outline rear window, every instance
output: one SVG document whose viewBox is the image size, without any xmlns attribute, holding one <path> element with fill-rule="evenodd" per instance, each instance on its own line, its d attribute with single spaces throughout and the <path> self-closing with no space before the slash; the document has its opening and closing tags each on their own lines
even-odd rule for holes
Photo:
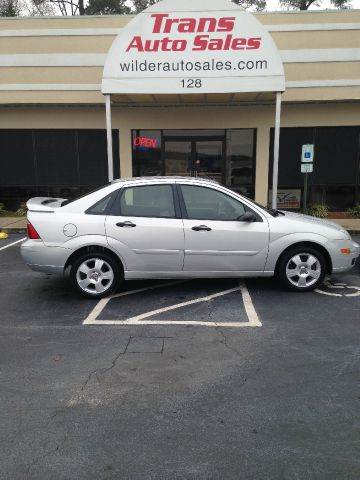
<svg viewBox="0 0 360 480">
<path fill-rule="evenodd" d="M 61 207 L 68 205 L 80 199 L 85 197 L 90 194 L 94 193 L 102 189 L 108 185 L 103 185 L 100 187 L 98 187 L 92 190 L 91 190 L 84 194 L 82 194 L 73 198 L 64 200 L 61 204 Z"/>
<path fill-rule="evenodd" d="M 85 213 L 87 214 L 96 215 L 104 215 L 108 214 L 114 199 L 117 193 L 117 191 L 113 192 L 97 202 L 92 206 L 88 209 L 87 209 Z"/>
</svg>

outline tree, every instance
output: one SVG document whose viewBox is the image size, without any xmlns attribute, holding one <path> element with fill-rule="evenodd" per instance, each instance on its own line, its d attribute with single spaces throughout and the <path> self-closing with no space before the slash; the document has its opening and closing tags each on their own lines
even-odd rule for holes
<svg viewBox="0 0 360 480">
<path fill-rule="evenodd" d="M 70 15 L 97 15 L 120 14 L 127 14 L 131 13 L 131 9 L 126 4 L 126 0 L 30 0 L 31 4 L 30 15 L 46 15 L 60 13 L 65 16 Z"/>
<path fill-rule="evenodd" d="M 232 0 L 232 1 L 240 6 L 244 9 L 246 10 L 250 9 L 254 9 L 257 11 L 261 11 L 265 9 L 266 5 L 266 0 Z"/>
<path fill-rule="evenodd" d="M 68 15 L 84 15 L 85 11 L 84 0 L 31 0 L 32 6 L 32 15 L 43 15 L 50 14 L 44 12 L 52 12 L 56 13 L 60 11 L 61 15 L 67 16 Z"/>
<path fill-rule="evenodd" d="M 266 0 L 231 0 L 235 3 L 239 5 L 245 9 L 254 8 L 259 11 L 264 9 L 266 5 Z M 135 10 L 136 12 L 137 13 L 158 2 L 160 0 L 133 0 L 132 2 Z"/>
<path fill-rule="evenodd" d="M 320 6 L 323 0 L 280 0 L 280 4 L 290 9 L 301 10 L 308 10 L 311 5 Z M 344 9 L 352 7 L 349 0 L 330 0 L 331 4 L 335 7 Z"/>
<path fill-rule="evenodd" d="M 138 13 L 152 5 L 158 2 L 160 0 L 133 0 L 132 2 L 135 12 Z"/>
<path fill-rule="evenodd" d="M 131 13 L 131 10 L 125 3 L 126 0 L 90 0 L 85 10 L 86 15 L 100 15 L 121 14 L 127 14 Z"/>
<path fill-rule="evenodd" d="M 0 16 L 7 17 L 14 17 L 20 15 L 22 8 L 22 4 L 21 6 L 20 0 L 0 0 Z"/>
<path fill-rule="evenodd" d="M 29 15 L 44 15 L 55 14 L 59 12 L 63 15 L 97 15 L 138 13 L 160 1 L 158 0 L 29 0 L 31 7 L 29 9 Z M 312 5 L 319 6 L 323 0 L 279 0 L 280 4 L 288 9 L 303 10 L 307 10 Z M 11 16 L 18 15 L 19 8 L 18 6 L 22 0 L 0 0 L 0 15 L 6 15 Z M 260 11 L 264 10 L 266 6 L 266 0 L 231 0 L 245 9 Z M 333 6 L 337 8 L 350 8 L 350 0 L 330 0 Z"/>
</svg>

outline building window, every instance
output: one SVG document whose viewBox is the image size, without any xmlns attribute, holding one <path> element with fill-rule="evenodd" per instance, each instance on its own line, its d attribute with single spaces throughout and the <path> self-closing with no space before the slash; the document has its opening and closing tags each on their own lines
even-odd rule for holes
<svg viewBox="0 0 360 480">
<path fill-rule="evenodd" d="M 232 129 L 227 131 L 227 169 L 226 173 L 227 177 L 226 185 L 238 192 L 253 199 L 255 195 L 255 159 L 256 137 L 256 130 L 252 129 Z"/>
<path fill-rule="evenodd" d="M 344 211 L 360 200 L 359 194 L 360 144 L 360 127 L 308 127 L 304 128 L 282 128 L 280 134 L 279 177 L 279 189 L 287 191 L 301 191 L 301 204 L 303 200 L 304 175 L 300 171 L 301 148 L 302 144 L 314 144 L 314 172 L 308 175 L 308 204 L 321 203 L 327 205 L 331 211 Z M 273 129 L 272 131 L 270 153 L 269 185 L 271 190 L 272 175 Z"/>
<path fill-rule="evenodd" d="M 254 197 L 256 129 L 205 129 L 189 130 L 183 129 L 181 130 L 132 130 L 132 145 L 133 175 L 141 176 L 174 175 L 204 177 L 213 179 L 249 197 Z"/>
<path fill-rule="evenodd" d="M 161 151 L 162 145 L 162 135 L 160 130 L 132 130 L 132 149 L 133 171 L 133 176 L 157 176 L 163 174 L 162 159 Z"/>
<path fill-rule="evenodd" d="M 0 202 L 5 204 L 6 208 L 10 210 L 16 210 L 20 203 L 34 196 L 43 196 L 71 198 L 91 190 L 108 182 L 106 130 L 30 130 L 0 130 L 1 171 L 0 178 Z M 115 178 L 120 176 L 119 159 L 119 137 L 118 130 L 113 130 L 114 170 Z"/>
</svg>

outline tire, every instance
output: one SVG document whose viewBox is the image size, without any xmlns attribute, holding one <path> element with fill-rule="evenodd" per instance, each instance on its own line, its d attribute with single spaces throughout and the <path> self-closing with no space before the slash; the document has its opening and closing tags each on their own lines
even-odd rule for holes
<svg viewBox="0 0 360 480">
<path fill-rule="evenodd" d="M 307 246 L 302 247 L 300 246 L 289 250 L 282 255 L 277 266 L 277 275 L 282 284 L 291 290 L 299 292 L 311 291 L 318 287 L 324 280 L 326 272 L 326 262 L 322 253 L 315 248 Z"/>
<path fill-rule="evenodd" d="M 94 252 L 80 256 L 73 263 L 70 270 L 70 281 L 74 289 L 83 296 L 87 298 L 100 299 L 110 295 L 116 291 L 123 280 L 123 273 L 117 262 L 109 255 L 105 253 Z"/>
</svg>

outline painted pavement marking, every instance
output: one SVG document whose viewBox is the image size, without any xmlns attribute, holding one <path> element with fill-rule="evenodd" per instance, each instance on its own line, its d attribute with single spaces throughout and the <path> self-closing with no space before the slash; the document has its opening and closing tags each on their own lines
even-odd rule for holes
<svg viewBox="0 0 360 480">
<path fill-rule="evenodd" d="M 178 303 L 165 307 L 149 311 L 125 320 L 117 320 L 111 319 L 99 320 L 98 317 L 111 299 L 130 295 L 142 292 L 179 284 L 185 282 L 182 280 L 177 282 L 164 283 L 157 285 L 119 293 L 104 299 L 101 299 L 83 322 L 83 325 L 187 325 L 217 327 L 230 327 L 234 328 L 245 327 L 261 327 L 262 324 L 257 314 L 248 290 L 244 282 L 239 282 L 239 286 L 221 291 L 213 294 Z M 240 292 L 248 320 L 247 322 L 223 322 L 207 321 L 185 320 L 150 320 L 149 318 L 153 316 L 184 307 L 207 301 L 239 291 Z"/>
</svg>

